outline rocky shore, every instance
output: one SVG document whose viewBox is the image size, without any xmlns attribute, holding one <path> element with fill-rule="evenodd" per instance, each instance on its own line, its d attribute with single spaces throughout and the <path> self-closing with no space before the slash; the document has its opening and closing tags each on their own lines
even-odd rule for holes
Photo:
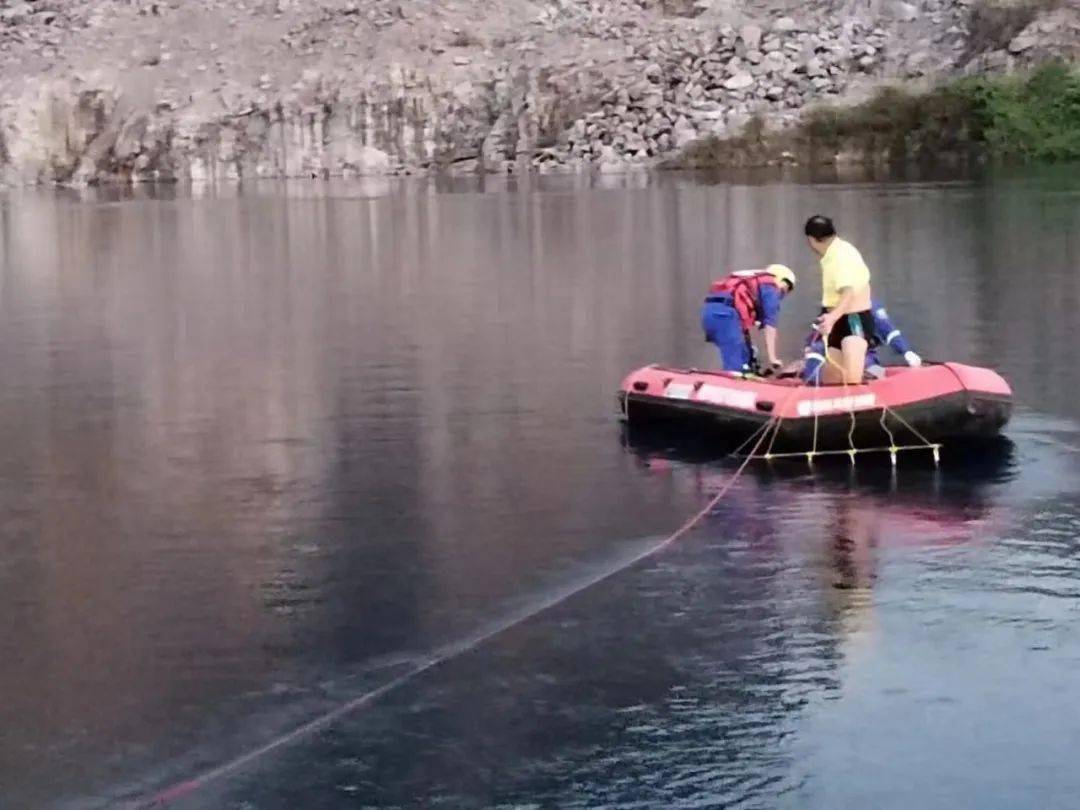
<svg viewBox="0 0 1080 810">
<path fill-rule="evenodd" d="M 0 181 L 10 185 L 170 180 L 212 181 L 262 177 L 316 177 L 430 172 L 619 171 L 667 163 L 701 139 L 739 137 L 748 125 L 783 131 L 816 105 L 857 101 L 882 84 L 927 85 L 946 77 L 990 71 L 1008 72 L 1053 57 L 1074 58 L 1080 50 L 1080 7 L 1065 3 L 970 0 L 816 0 L 810 2 L 702 0 L 499 0 L 493 3 L 362 0 L 0 0 Z"/>
</svg>

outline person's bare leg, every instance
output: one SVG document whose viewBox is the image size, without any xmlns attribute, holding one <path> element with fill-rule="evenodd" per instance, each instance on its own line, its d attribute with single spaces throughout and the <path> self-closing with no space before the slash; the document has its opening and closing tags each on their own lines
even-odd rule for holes
<svg viewBox="0 0 1080 810">
<path fill-rule="evenodd" d="M 822 369 L 822 383 L 826 385 L 838 385 L 844 383 L 843 364 L 843 356 L 841 350 L 831 347 L 826 350 L 827 361 Z"/>
<path fill-rule="evenodd" d="M 849 384 L 860 384 L 863 380 L 866 355 L 868 348 L 868 342 L 863 338 L 848 334 L 841 342 L 842 361 L 845 381 Z"/>
</svg>

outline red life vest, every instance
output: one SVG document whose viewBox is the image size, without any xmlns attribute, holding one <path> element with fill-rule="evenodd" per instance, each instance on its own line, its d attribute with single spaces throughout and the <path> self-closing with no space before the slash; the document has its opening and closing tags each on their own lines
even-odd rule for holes
<svg viewBox="0 0 1080 810">
<path fill-rule="evenodd" d="M 744 331 L 748 331 L 760 322 L 759 306 L 761 285 L 778 286 L 774 277 L 764 271 L 744 270 L 735 272 L 712 283 L 709 289 L 709 296 L 730 295 Z"/>
</svg>

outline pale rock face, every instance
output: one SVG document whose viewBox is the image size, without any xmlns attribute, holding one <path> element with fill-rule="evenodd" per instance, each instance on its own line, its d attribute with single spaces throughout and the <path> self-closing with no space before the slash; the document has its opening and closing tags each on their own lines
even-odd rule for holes
<svg viewBox="0 0 1080 810">
<path fill-rule="evenodd" d="M 375 0 L 287 0 L 253 3 L 200 0 L 197 10 L 177 0 L 81 0 L 72 3 L 0 0 L 0 182 L 15 185 L 176 179 L 206 182 L 277 176 L 304 177 L 454 170 L 505 171 L 530 165 L 548 171 L 593 167 L 613 171 L 663 158 L 708 134 L 736 133 L 749 114 L 779 125 L 792 122 L 802 105 L 849 94 L 861 84 L 984 70 L 1011 70 L 1043 56 L 1080 51 L 1074 32 L 1080 13 L 1067 5 L 1042 15 L 999 50 L 967 57 L 967 8 L 950 0 L 880 0 L 851 2 L 838 18 L 834 0 L 766 0 L 753 8 L 727 0 L 610 0 L 582 3 L 523 0 L 512 10 L 500 0 L 486 6 L 481 18 L 451 6 Z"/>
</svg>

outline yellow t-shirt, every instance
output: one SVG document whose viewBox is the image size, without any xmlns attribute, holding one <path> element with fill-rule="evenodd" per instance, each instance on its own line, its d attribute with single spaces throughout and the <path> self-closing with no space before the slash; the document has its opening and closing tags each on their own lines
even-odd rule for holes
<svg viewBox="0 0 1080 810">
<path fill-rule="evenodd" d="M 820 260 L 822 275 L 822 306 L 830 310 L 838 305 L 841 297 L 840 290 L 850 287 L 857 291 L 870 286 L 870 272 L 858 250 L 849 243 L 836 236 Z"/>
</svg>

